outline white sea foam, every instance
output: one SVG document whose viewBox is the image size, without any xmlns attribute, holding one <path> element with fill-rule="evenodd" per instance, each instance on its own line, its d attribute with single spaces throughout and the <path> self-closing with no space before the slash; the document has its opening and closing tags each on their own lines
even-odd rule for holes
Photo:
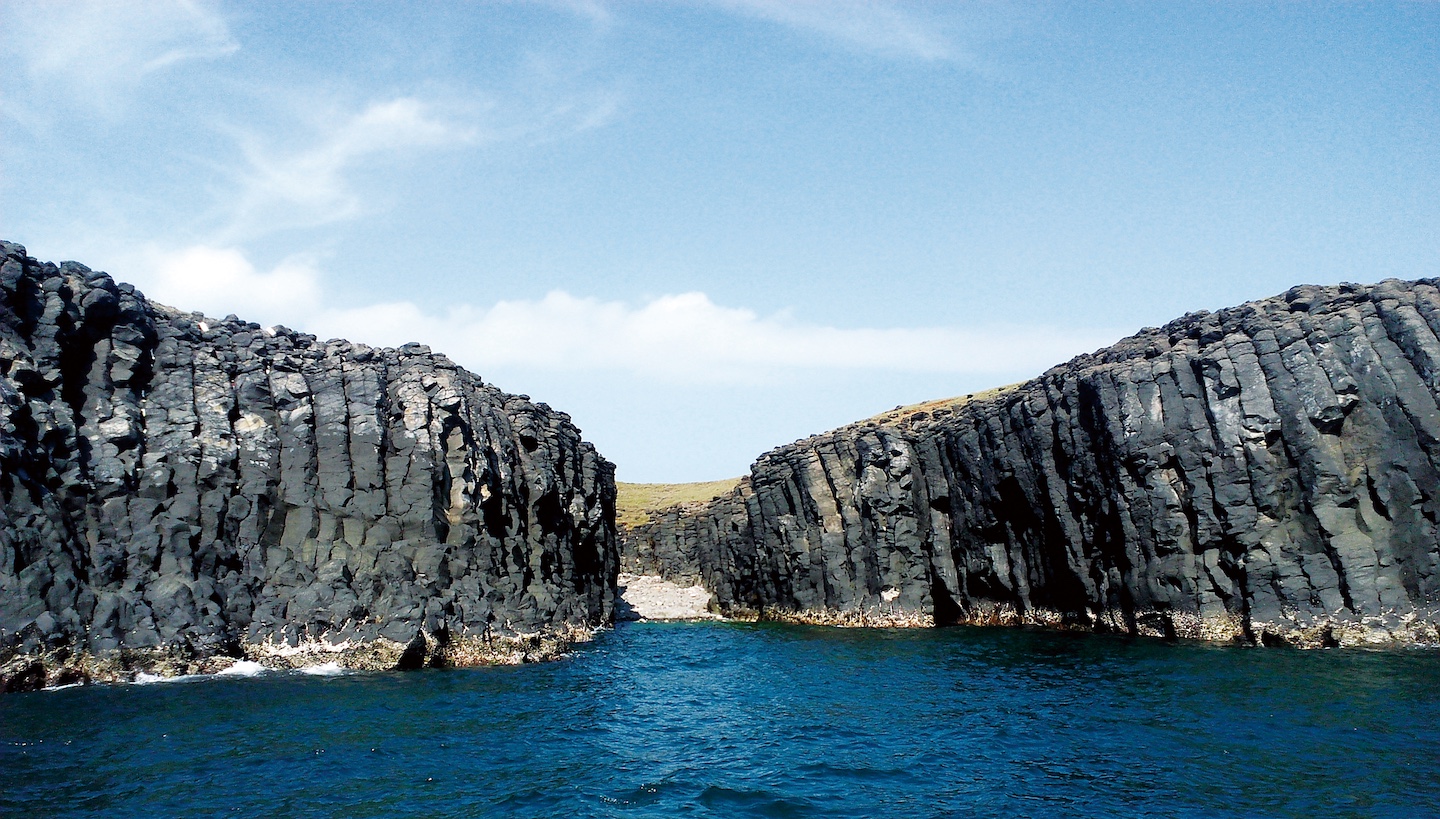
<svg viewBox="0 0 1440 819">
<path fill-rule="evenodd" d="M 163 683 L 188 682 L 203 679 L 206 675 L 193 674 L 170 676 L 157 675 L 144 672 L 140 672 L 136 674 L 133 683 L 141 685 Z"/>
<path fill-rule="evenodd" d="M 335 662 L 330 662 L 319 665 L 300 668 L 301 673 L 318 676 L 339 676 L 350 672 Z"/>
<path fill-rule="evenodd" d="M 251 677 L 256 676 L 271 669 L 257 662 L 245 660 L 240 660 L 229 667 L 217 673 L 216 676 L 232 676 Z"/>
</svg>

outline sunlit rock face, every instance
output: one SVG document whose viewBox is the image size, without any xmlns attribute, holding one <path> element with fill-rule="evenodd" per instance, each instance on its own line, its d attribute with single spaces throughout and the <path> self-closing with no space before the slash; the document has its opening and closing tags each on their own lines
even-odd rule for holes
<svg viewBox="0 0 1440 819">
<path fill-rule="evenodd" d="M 562 412 L 500 391 L 424 346 L 376 349 L 226 318 L 218 321 L 151 303 L 133 288 L 77 264 L 40 264 L 14 244 L 3 244 L 0 272 L 0 647 L 12 654 L 68 643 L 92 652 L 152 648 L 235 654 L 242 644 L 388 640 L 401 644 L 466 635 L 494 636 L 602 624 L 611 621 L 616 570 L 613 470 Z"/>
<path fill-rule="evenodd" d="M 1308 645 L 1437 641 L 1440 603 L 1440 410 L 1440 297 L 1435 280 L 1310 287 L 1218 312 L 1193 314 L 1071 361 L 1017 387 L 847 426 L 764 454 L 735 491 L 709 503 L 670 510 L 624 534 L 625 570 L 703 580 L 724 609 L 823 620 L 861 611 L 884 617 L 918 614 L 938 623 L 1027 623 L 1170 636 Z"/>
</svg>

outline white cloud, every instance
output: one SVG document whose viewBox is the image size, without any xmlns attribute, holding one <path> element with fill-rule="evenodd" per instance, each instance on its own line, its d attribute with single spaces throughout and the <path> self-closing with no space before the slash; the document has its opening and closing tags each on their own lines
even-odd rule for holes
<svg viewBox="0 0 1440 819">
<path fill-rule="evenodd" d="M 487 308 L 464 304 L 431 313 L 408 301 L 381 302 L 357 308 L 326 307 L 338 300 L 326 296 L 323 275 L 309 258 L 290 258 L 264 272 L 238 249 L 200 245 L 174 250 L 151 248 L 129 265 L 131 281 L 160 304 L 219 317 L 230 313 L 267 325 L 281 324 L 316 335 L 387 347 L 419 341 L 483 375 L 495 369 L 585 373 L 619 370 L 658 383 L 764 384 L 797 371 L 889 371 L 893 373 L 1032 374 L 1117 340 L 1120 331 L 1065 331 L 1014 324 L 979 327 L 836 327 L 797 320 L 785 311 L 770 315 L 717 304 L 701 292 L 663 296 L 636 305 L 552 291 L 543 298 L 502 301 Z"/>
<path fill-rule="evenodd" d="M 410 96 L 371 104 L 356 114 L 327 113 L 322 132 L 313 143 L 301 149 L 287 150 L 264 144 L 257 136 L 242 138 L 245 167 L 239 172 L 240 192 L 230 205 L 229 225 L 217 239 L 227 242 L 276 230 L 319 226 L 359 216 L 364 210 L 361 197 L 351 188 L 346 174 L 364 160 L 381 155 L 393 155 L 413 150 L 471 143 L 480 138 L 479 130 L 434 116 L 430 105 Z"/>
<path fill-rule="evenodd" d="M 233 313 L 248 320 L 272 324 L 293 324 L 303 322 L 318 310 L 322 301 L 321 276 L 309 259 L 288 258 L 268 272 L 260 271 L 238 249 L 197 245 L 176 250 L 151 246 L 128 266 L 138 273 L 127 276 L 152 300 L 187 311 L 197 311 L 218 317 Z"/>
<path fill-rule="evenodd" d="M 228 174 L 234 179 L 236 193 L 218 199 L 216 222 L 222 226 L 208 238 L 208 242 L 224 245 L 246 242 L 277 231 L 314 228 L 361 217 L 378 209 L 374 190 L 357 191 L 351 179 L 361 169 L 401 161 L 424 150 L 526 140 L 544 141 L 605 126 L 615 115 L 622 101 L 617 93 L 601 91 L 551 102 L 548 106 L 504 112 L 494 100 L 453 101 L 443 106 L 410 96 L 373 102 L 357 112 L 319 104 L 308 105 L 312 124 L 300 139 L 292 135 L 285 145 L 247 131 L 236 135 L 244 161 Z M 476 125 L 483 112 L 487 124 Z"/>
<path fill-rule="evenodd" d="M 398 302 L 349 311 L 325 311 L 314 318 L 324 334 L 392 345 L 417 339 L 482 372 L 492 368 L 527 368 L 560 371 L 620 370 L 667 382 L 751 383 L 770 380 L 798 370 L 876 370 L 924 373 L 995 373 L 1034 372 L 1114 340 L 1116 333 L 1070 332 L 1014 325 L 967 329 L 942 327 L 845 328 L 802 322 L 785 313 L 763 316 L 751 310 L 718 305 L 702 292 L 662 296 L 638 305 L 580 297 L 558 290 L 537 301 L 503 301 L 484 309 L 461 305 L 442 315 L 428 315 L 412 303 Z"/>
<path fill-rule="evenodd" d="M 872 52 L 931 60 L 947 59 L 954 56 L 954 47 L 936 28 L 895 3 L 882 0 L 706 0 L 711 4 L 725 10 L 814 33 Z"/>
<path fill-rule="evenodd" d="M 486 308 L 460 304 L 442 313 L 429 313 L 412 302 L 395 301 L 354 308 L 329 308 L 320 273 L 305 259 L 288 259 L 269 271 L 260 271 L 237 249 L 196 246 L 174 251 L 151 250 L 150 273 L 136 282 L 152 299 L 180 308 L 218 316 L 230 313 L 266 324 L 282 323 L 326 338 L 339 337 L 379 346 L 397 346 L 414 340 L 425 343 L 482 374 L 494 369 L 526 369 L 559 372 L 622 371 L 665 383 L 761 383 L 798 371 L 880 371 L 917 373 L 998 374 L 1033 372 L 1115 340 L 1118 333 L 1004 325 L 965 329 L 949 327 L 843 328 L 803 322 L 784 312 L 763 316 L 751 310 L 718 305 L 701 292 L 662 296 L 637 305 L 553 291 L 539 300 L 504 300 Z"/>
<path fill-rule="evenodd" d="M 84 0 L 80 2 L 48 2 L 44 0 L 21 0 L 6 3 L 7 47 L 15 49 L 30 78 L 40 84 L 61 86 L 85 103 L 106 111 L 117 105 L 117 97 L 149 75 L 188 61 L 218 59 L 239 50 L 223 17 L 207 3 L 199 0 Z"/>
</svg>

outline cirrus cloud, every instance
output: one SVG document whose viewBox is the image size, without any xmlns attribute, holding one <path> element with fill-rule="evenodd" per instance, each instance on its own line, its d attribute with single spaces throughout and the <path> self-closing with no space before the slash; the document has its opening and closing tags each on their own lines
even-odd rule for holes
<svg viewBox="0 0 1440 819">
<path fill-rule="evenodd" d="M 363 212 L 362 198 L 350 186 L 347 173 L 368 159 L 407 153 L 416 150 L 474 143 L 480 136 L 480 130 L 436 115 L 429 104 L 410 96 L 372 103 L 354 114 L 332 113 L 323 132 L 304 148 L 290 150 L 275 147 L 250 134 L 241 138 L 244 167 L 237 172 L 240 193 L 228 203 L 228 225 L 216 238 L 223 243 L 283 229 L 315 227 L 356 217 Z"/>
<path fill-rule="evenodd" d="M 120 96 L 147 76 L 188 61 L 219 59 L 240 49 L 223 17 L 210 3 L 199 0 L 88 0 L 64 3 L 29 0 L 7 2 L 3 20 L 10 31 L 7 40 L 31 81 L 48 88 L 60 87 L 84 104 L 103 111 L 113 110 Z"/>
<path fill-rule="evenodd" d="M 954 46 L 941 33 L 900 4 L 878 0 L 706 0 L 709 4 L 726 11 L 826 37 L 859 49 L 879 54 L 931 60 L 943 60 L 955 57 Z"/>
</svg>

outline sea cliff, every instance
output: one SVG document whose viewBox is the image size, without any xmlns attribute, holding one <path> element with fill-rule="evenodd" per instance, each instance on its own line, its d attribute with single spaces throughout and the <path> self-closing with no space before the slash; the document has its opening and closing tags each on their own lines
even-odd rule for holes
<svg viewBox="0 0 1440 819">
<path fill-rule="evenodd" d="M 703 500 L 642 512 L 617 544 L 614 471 L 563 413 L 497 389 L 422 345 L 383 349 L 171 309 L 83 265 L 37 263 L 20 246 L 0 242 L 0 688 L 13 690 L 78 681 L 217 671 L 243 658 L 273 666 L 340 665 L 375 668 L 515 662 L 555 655 L 615 617 L 617 571 L 703 586 L 725 615 L 848 625 L 1010 624 L 1296 646 L 1440 643 L 1440 291 L 1435 280 L 1294 288 L 1281 296 L 1173 321 L 1004 389 L 902 409 L 767 452 L 737 484 L 704 485 Z"/>
<path fill-rule="evenodd" d="M 154 670 L 173 673 L 221 668 L 240 656 L 280 665 L 334 662 L 371 667 L 520 660 L 552 653 L 613 617 L 617 562 L 613 470 L 563 412 L 503 392 L 420 344 L 388 350 L 174 310 L 81 265 L 39 263 L 16 244 L 0 243 L 0 678 L 0 687 L 22 687 Z"/>
<path fill-rule="evenodd" d="M 872 419 L 778 448 L 760 457 L 737 487 L 713 501 L 673 507 L 623 531 L 622 570 L 704 583 L 729 614 L 858 625 L 987 623 L 1034 625 L 1225 641 L 1304 645 L 1435 643 L 1440 622 L 1440 294 L 1435 280 L 1300 287 L 1279 296 L 1212 313 L 1194 313 L 1057 367 L 1021 385 Z"/>
</svg>

